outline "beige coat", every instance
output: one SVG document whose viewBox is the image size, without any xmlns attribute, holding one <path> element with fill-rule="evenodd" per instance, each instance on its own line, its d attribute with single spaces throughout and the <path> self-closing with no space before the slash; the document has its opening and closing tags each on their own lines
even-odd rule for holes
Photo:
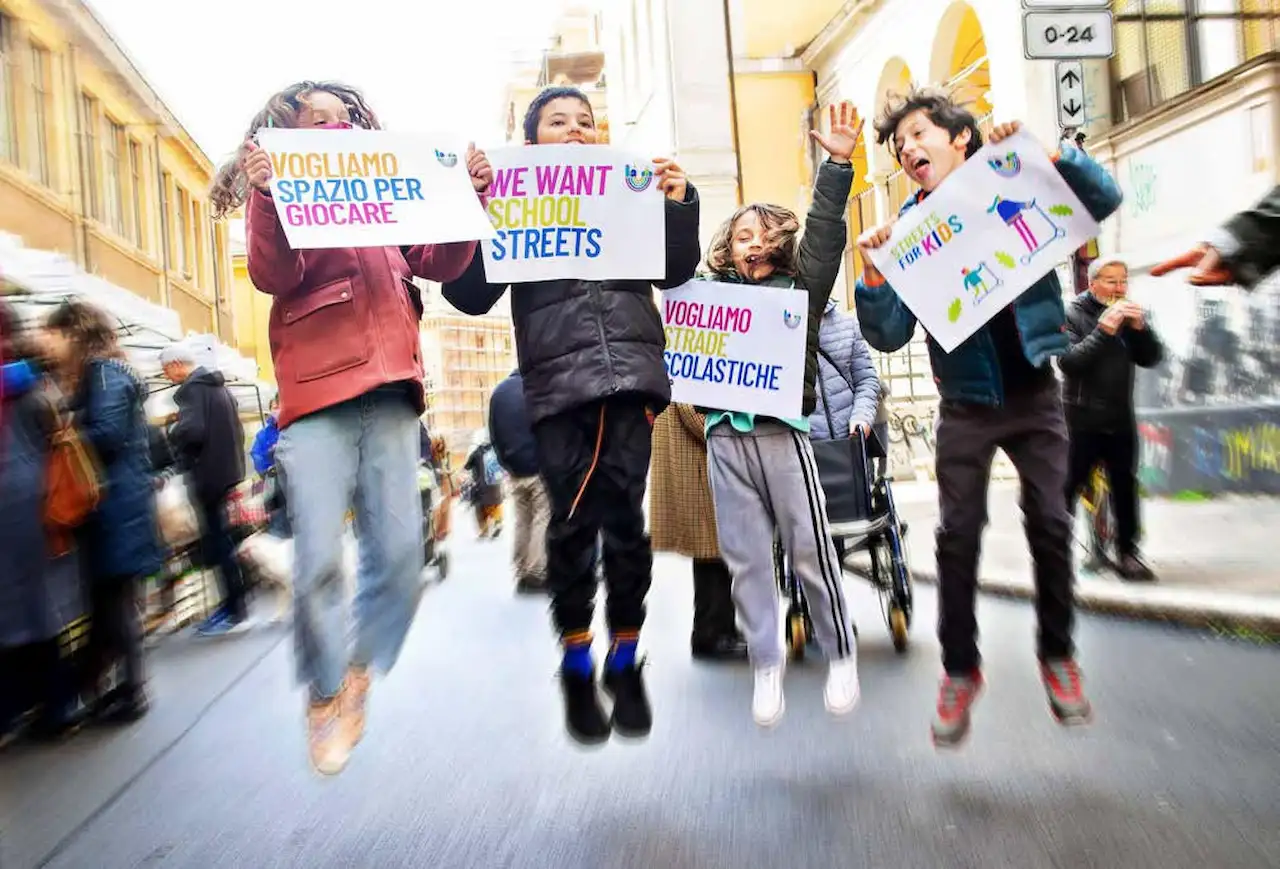
<svg viewBox="0 0 1280 869">
<path fill-rule="evenodd" d="M 704 432 L 705 418 L 689 405 L 672 403 L 655 421 L 652 436 L 652 454 L 650 488 L 650 514 L 652 545 L 655 552 L 672 552 L 696 559 L 719 559 L 714 505 L 707 472 L 707 450 Z"/>
</svg>

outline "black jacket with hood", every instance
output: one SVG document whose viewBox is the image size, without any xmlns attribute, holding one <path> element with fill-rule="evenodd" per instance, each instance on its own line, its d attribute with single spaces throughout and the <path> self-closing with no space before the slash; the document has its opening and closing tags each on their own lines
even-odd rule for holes
<svg viewBox="0 0 1280 869">
<path fill-rule="evenodd" d="M 245 456 L 244 433 L 235 400 L 226 386 L 222 373 L 198 366 L 176 390 L 174 400 L 178 407 L 178 420 L 169 432 L 169 439 L 179 456 L 180 466 L 190 474 L 195 496 L 202 504 L 214 504 L 224 499 L 231 489 L 243 481 L 245 474 Z"/>
<path fill-rule="evenodd" d="M 517 369 L 499 384 L 492 393 L 489 406 L 488 427 L 492 444 L 496 451 L 499 462 L 508 473 L 517 478 L 538 477 L 539 469 L 535 440 L 532 431 L 523 390 L 522 377 Z"/>
<path fill-rule="evenodd" d="M 652 288 L 671 289 L 692 279 L 702 255 L 698 235 L 700 199 L 690 183 L 683 203 L 665 199 L 666 273 L 663 281 L 562 279 L 513 285 L 511 303 L 519 364 L 531 424 L 579 406 L 616 395 L 642 395 L 656 414 L 670 402 L 670 384 L 664 363 L 665 333 Z M 509 286 L 486 282 L 483 247 L 479 247 L 464 275 L 443 286 L 443 296 L 458 310 L 471 315 L 487 314 Z"/>
<path fill-rule="evenodd" d="M 1136 429 L 1133 394 L 1136 367 L 1151 368 L 1159 364 L 1163 356 L 1163 347 L 1149 321 L 1143 330 L 1134 329 L 1127 323 L 1113 336 L 1098 328 L 1098 321 L 1107 307 L 1091 293 L 1083 293 L 1067 308 L 1066 329 L 1071 345 L 1058 364 L 1064 377 L 1063 402 L 1067 421 L 1073 429 L 1100 432 L 1122 433 Z"/>
</svg>

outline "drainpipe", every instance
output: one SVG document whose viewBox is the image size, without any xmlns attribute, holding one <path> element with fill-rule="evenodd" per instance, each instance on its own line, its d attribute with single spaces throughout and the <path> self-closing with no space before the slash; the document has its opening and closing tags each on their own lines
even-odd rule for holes
<svg viewBox="0 0 1280 869">
<path fill-rule="evenodd" d="M 165 306 L 171 307 L 169 220 L 163 169 L 160 157 L 160 141 L 159 124 L 157 124 L 153 133 L 154 163 L 157 189 L 159 193 L 158 211 L 159 217 L 162 272 L 162 301 Z"/>
<path fill-rule="evenodd" d="M 732 137 L 736 168 L 736 181 L 737 203 L 739 207 L 745 203 L 744 196 L 742 161 L 738 117 L 738 109 L 735 74 L 735 58 L 732 38 L 730 0 L 723 0 L 724 35 L 727 59 L 729 92 L 729 102 L 731 115 Z"/>
<path fill-rule="evenodd" d="M 91 200 L 89 194 L 88 161 L 93 156 L 88 154 L 84 121 L 82 113 L 83 98 L 77 71 L 77 50 L 71 46 L 68 57 L 73 97 L 72 109 L 77 146 L 75 156 L 76 163 L 75 172 L 79 179 L 78 187 L 73 192 L 73 199 L 79 225 L 77 236 L 79 251 L 78 259 L 82 268 L 91 274 L 89 222 L 88 208 Z"/>
<path fill-rule="evenodd" d="M 210 255 L 209 259 L 212 264 L 213 280 L 215 293 L 214 306 L 214 321 L 215 333 L 220 341 L 224 340 L 221 330 L 222 313 L 221 309 L 222 293 L 221 278 L 218 259 L 217 228 L 217 223 L 210 219 L 209 230 Z"/>
</svg>

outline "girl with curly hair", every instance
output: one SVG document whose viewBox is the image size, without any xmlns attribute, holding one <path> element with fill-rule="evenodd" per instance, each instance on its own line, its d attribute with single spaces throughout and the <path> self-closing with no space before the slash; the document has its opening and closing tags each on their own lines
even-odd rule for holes
<svg viewBox="0 0 1280 869">
<path fill-rule="evenodd" d="M 296 251 L 289 246 L 271 194 L 272 160 L 253 140 L 262 128 L 379 129 L 379 120 L 358 90 L 339 83 L 302 81 L 275 94 L 249 124 L 243 147 L 216 175 L 211 194 L 215 216 L 245 205 L 247 270 L 257 289 L 274 297 L 268 329 L 280 393 L 279 438 L 275 456 L 282 468 L 295 547 L 295 633 L 299 678 L 309 686 L 308 728 L 311 764 L 323 775 L 340 772 L 363 733 L 371 669 L 387 672 L 397 658 L 417 606 L 423 560 L 421 501 L 415 477 L 420 454 L 419 419 L 425 408 L 418 321 L 422 313 L 421 295 L 412 277 L 443 282 L 457 278 L 473 259 L 477 242 Z M 343 577 L 344 520 L 352 504 L 360 553 L 354 609 L 356 626 L 354 648 L 348 647 Z M 466 164 L 478 196 L 487 189 L 493 173 L 483 152 L 468 148 Z"/>
</svg>

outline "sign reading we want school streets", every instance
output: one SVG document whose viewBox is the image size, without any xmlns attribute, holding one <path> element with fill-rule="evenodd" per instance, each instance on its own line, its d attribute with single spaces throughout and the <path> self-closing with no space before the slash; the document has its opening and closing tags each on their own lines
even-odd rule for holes
<svg viewBox="0 0 1280 869">
<path fill-rule="evenodd" d="M 702 281 L 692 281 L 662 294 L 661 303 L 666 342 L 664 357 L 674 401 L 714 409 L 752 413 L 786 419 L 800 417 L 802 410 L 808 294 L 799 290 Z"/>
<path fill-rule="evenodd" d="M 497 234 L 483 244 L 486 279 L 492 283 L 518 283 L 562 279 L 601 280 L 661 280 L 666 276 L 664 195 L 658 184 L 653 164 L 607 146 L 550 145 L 501 148 L 487 153 L 495 171 L 487 212 Z"/>
<path fill-rule="evenodd" d="M 888 242 L 872 252 L 871 259 L 900 298 L 944 351 L 951 352 L 1080 246 L 1098 234 L 1098 225 L 1062 178 L 1040 144 L 1030 134 L 1020 132 L 998 143 L 986 145 L 897 223 Z"/>
</svg>

